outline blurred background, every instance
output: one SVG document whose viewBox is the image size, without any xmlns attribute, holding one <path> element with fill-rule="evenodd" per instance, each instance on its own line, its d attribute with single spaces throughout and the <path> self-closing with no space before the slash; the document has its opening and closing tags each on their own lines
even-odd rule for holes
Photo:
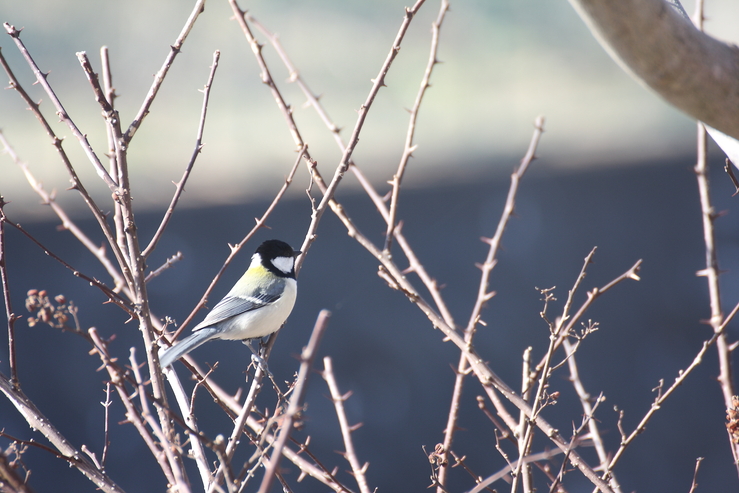
<svg viewBox="0 0 739 493">
<path fill-rule="evenodd" d="M 599 247 L 583 288 L 602 286 L 643 258 L 642 282 L 626 282 L 599 300 L 587 316 L 602 327 L 585 341 L 578 355 L 585 385 L 594 396 L 603 391 L 608 399 L 598 414 L 610 451 L 619 443 L 614 406 L 625 411 L 624 426 L 630 431 L 648 409 L 660 378 L 669 384 L 709 337 L 707 283 L 694 273 L 705 266 L 697 189 L 692 169 L 695 159 L 695 123 L 634 82 L 605 54 L 567 3 L 522 0 L 517 2 L 453 1 L 442 28 L 439 59 L 421 110 L 416 136 L 418 146 L 406 175 L 399 213 L 405 233 L 430 273 L 439 281 L 458 324 L 464 324 L 472 307 L 486 248 L 477 238 L 493 234 L 505 199 L 509 174 L 526 150 L 537 114 L 548 118 L 538 156 L 524 182 L 491 285 L 499 294 L 489 302 L 476 345 L 495 370 L 516 388 L 522 351 L 531 345 L 536 362 L 546 349 L 548 330 L 538 314 L 543 306 L 536 288 L 557 287 L 557 314 L 589 250 Z M 133 195 L 142 238 L 150 239 L 192 152 L 206 78 L 216 48 L 222 53 L 211 96 L 203 149 L 169 230 L 149 263 L 152 269 L 179 250 L 185 259 L 149 285 L 155 314 L 184 320 L 229 252 L 226 244 L 239 242 L 276 192 L 295 159 L 292 139 L 226 1 L 207 3 L 129 150 Z M 414 307 L 375 276 L 377 263 L 347 236 L 340 223 L 329 212 L 301 273 L 299 300 L 269 362 L 279 381 L 290 379 L 319 309 L 328 307 L 334 314 L 319 354 L 333 356 L 340 388 L 355 393 L 347 403 L 350 421 L 365 423 L 354 435 L 360 460 L 369 460 L 368 480 L 381 491 L 424 490 L 431 470 L 423 453 L 442 439 L 458 354 Z M 103 120 L 74 53 L 85 50 L 99 72 L 99 48 L 108 45 L 121 117 L 130 123 L 195 2 L 63 2 L 28 0 L 3 4 L 0 19 L 23 29 L 22 38 L 70 114 L 102 157 L 107 148 Z M 402 20 L 404 2 L 257 1 L 241 5 L 279 36 L 295 65 L 347 138 Z M 689 491 L 696 457 L 705 457 L 697 480 L 704 491 L 719 491 L 738 483 L 726 436 L 714 351 L 629 449 L 616 471 L 624 491 Z M 84 341 L 41 325 L 30 329 L 18 322 L 19 374 L 24 390 L 76 445 L 101 450 L 104 377 Z M 439 4 L 431 1 L 418 14 L 366 122 L 354 159 L 384 193 L 400 159 L 408 118 L 428 56 L 430 28 Z M 83 326 L 118 335 L 113 349 L 123 359 L 138 342 L 138 330 L 114 307 L 15 232 L 8 231 L 8 261 L 16 311 L 22 310 L 25 291 L 36 288 L 64 294 L 78 305 Z M 44 132 L 13 90 L 0 91 L 0 127 L 19 155 L 87 232 L 102 243 L 77 194 L 66 190 L 69 180 Z M 40 205 L 15 163 L 0 155 L 0 192 L 9 203 L 6 212 L 78 269 L 104 280 L 106 275 L 68 233 L 58 231 L 50 209 Z M 311 216 L 304 168 L 268 224 L 232 266 L 210 299 L 218 300 L 238 277 L 258 243 L 273 236 L 299 246 Z M 334 142 L 269 46 L 264 49 L 267 61 L 324 176 L 330 176 L 341 156 Z M 495 450 L 493 428 L 475 406 L 480 387 L 468 381 L 455 449 L 481 477 L 493 473 L 506 464 Z M 113 424 L 108 472 L 125 490 L 163 491 L 165 486 L 129 424 Z M 325 384 L 316 373 L 310 382 L 303 434 L 312 436 L 313 451 L 348 482 L 338 427 Z M 30 449 L 27 455 L 35 490 L 95 491 L 92 484 L 46 452 Z M 737 301 L 737 230 L 733 212 L 716 222 L 725 312 Z M 238 344 L 214 342 L 193 353 L 200 362 L 220 362 L 216 377 L 230 390 L 242 385 L 247 350 Z M 337 194 L 362 231 L 379 244 L 385 228 L 349 173 Z M 109 191 L 99 181 L 67 127 L 54 123 L 86 186 L 101 203 L 110 207 Z M 0 45 L 16 75 L 53 122 L 53 109 L 8 35 Z M 563 372 L 551 384 L 564 395 L 549 417 L 566 435 L 582 414 Z M 729 1 L 708 1 L 706 31 L 730 42 L 739 6 Z M 723 154 L 712 148 L 713 189 L 717 210 L 735 209 L 732 185 L 721 170 Z M 13 436 L 45 440 L 28 429 L 7 400 L 1 400 L 0 425 Z M 229 422 L 201 395 L 201 426 L 211 436 L 230 431 Z M 451 491 L 466 491 L 473 484 L 462 470 L 451 472 Z M 123 420 L 122 408 L 114 404 L 112 424 Z M 586 483 L 573 483 L 569 491 L 593 491 Z M 308 479 L 304 491 L 326 490 Z M 0 356 L 7 373 L 7 349 Z"/>
</svg>

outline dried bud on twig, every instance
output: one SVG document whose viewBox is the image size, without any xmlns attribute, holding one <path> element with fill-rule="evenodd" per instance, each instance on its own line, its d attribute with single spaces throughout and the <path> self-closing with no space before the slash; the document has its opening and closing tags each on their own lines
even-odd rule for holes
<svg viewBox="0 0 739 493">
<path fill-rule="evenodd" d="M 731 436 L 733 442 L 739 444 L 739 396 L 733 396 L 732 401 L 732 406 L 727 411 L 727 421 L 726 426 L 728 431 Z"/>
</svg>

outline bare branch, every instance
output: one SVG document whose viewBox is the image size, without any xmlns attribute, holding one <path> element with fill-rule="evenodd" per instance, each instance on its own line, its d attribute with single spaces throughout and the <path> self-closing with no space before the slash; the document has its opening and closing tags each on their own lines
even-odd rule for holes
<svg viewBox="0 0 739 493">
<path fill-rule="evenodd" d="M 665 391 L 660 394 L 653 402 L 649 410 L 644 416 L 632 432 L 628 436 L 621 430 L 622 437 L 620 446 L 609 462 L 605 475 L 608 475 L 622 456 L 628 446 L 633 442 L 635 438 L 645 430 L 647 424 L 659 409 L 661 409 L 662 405 L 677 389 L 693 371 L 701 364 L 704 357 L 709 348 L 713 346 L 725 331 L 729 323 L 739 311 L 739 302 L 733 309 L 724 319 L 710 339 L 704 341 L 701 348 L 686 369 L 678 371 L 678 375 L 672 385 Z"/>
<path fill-rule="evenodd" d="M 76 276 L 88 282 L 92 286 L 94 286 L 101 290 L 111 301 L 123 309 L 132 316 L 135 316 L 133 305 L 119 294 L 112 290 L 103 283 L 92 277 L 86 275 L 79 271 L 55 254 L 42 244 L 19 224 L 13 222 L 9 220 L 2 209 L 0 209 L 0 220 L 18 230 L 28 238 L 40 248 L 42 249 L 44 253 L 60 263 L 69 270 Z"/>
<path fill-rule="evenodd" d="M 350 164 L 352 154 L 359 141 L 359 136 L 368 112 L 380 88 L 385 86 L 384 79 L 392 63 L 400 49 L 400 45 L 415 14 L 426 0 L 418 0 L 412 8 L 406 8 L 404 19 L 387 57 L 381 68 L 365 101 L 360 107 L 358 117 L 348 145 L 342 149 L 342 157 L 328 186 L 321 188 L 323 195 L 321 202 L 313 211 L 311 223 L 300 250 L 304 253 L 296 261 L 296 271 L 299 271 L 306 254 L 316 237 L 315 232 L 319 222 L 328 205 L 333 201 L 334 193 Z M 269 86 L 278 105 L 286 120 L 296 146 L 304 150 L 305 144 L 293 118 L 291 108 L 285 101 L 274 81 L 267 65 L 261 53 L 263 47 L 253 35 L 248 25 L 245 13 L 238 5 L 237 0 L 229 0 L 237 20 L 251 47 L 261 69 L 262 81 Z M 307 151 L 303 151 L 313 176 L 317 170 L 313 161 Z"/>
<path fill-rule="evenodd" d="M 442 23 L 449 8 L 449 0 L 441 0 L 440 9 L 436 19 L 432 24 L 432 37 L 429 57 L 414 104 L 410 111 L 410 117 L 403 151 L 398 168 L 391 181 L 392 189 L 389 217 L 387 221 L 387 227 L 385 245 L 384 249 L 390 252 L 396 220 L 398 203 L 401 184 L 408 161 L 417 147 L 414 143 L 414 137 L 419 110 L 426 91 L 430 86 L 430 78 L 434 67 L 439 61 L 437 57 L 440 30 Z"/>
<path fill-rule="evenodd" d="M 271 456 L 265 463 L 265 474 L 259 489 L 259 493 L 268 493 L 277 471 L 286 441 L 290 433 L 296 415 L 303 406 L 302 402 L 305 394 L 307 381 L 321 338 L 327 327 L 331 312 L 327 310 L 320 311 L 308 344 L 301 353 L 301 363 L 296 382 L 287 411 L 282 417 L 283 423 L 277 439 L 273 445 L 273 451 Z"/>
<path fill-rule="evenodd" d="M 482 311 L 491 294 L 489 286 L 490 275 L 497 261 L 497 256 L 503 235 L 515 208 L 515 201 L 519 186 L 521 180 L 534 158 L 539 141 L 544 130 L 544 117 L 538 117 L 535 122 L 535 129 L 527 151 L 519 166 L 511 175 L 511 181 L 505 205 L 493 238 L 486 241 L 490 247 L 486 258 L 481 267 L 482 272 L 476 300 L 464 333 L 464 338 L 468 345 L 472 343 Z M 460 354 L 447 422 L 444 432 L 444 454 L 451 449 L 455 432 L 459 406 L 465 378 L 468 372 L 469 365 L 464 354 Z M 436 493 L 441 493 L 440 488 L 445 485 L 447 472 L 443 467 L 439 475 L 439 481 L 440 487 Z M 400 242 L 404 252 L 409 251 L 410 247 L 403 247 L 404 242 Z M 502 406 L 496 405 L 500 412 Z"/>
<path fill-rule="evenodd" d="M 344 408 L 343 403 L 348 396 L 340 393 L 333 371 L 331 358 L 327 356 L 323 359 L 324 365 L 324 370 L 322 374 L 328 385 L 337 415 L 345 447 L 345 457 L 351 465 L 353 475 L 359 487 L 361 493 L 370 493 L 371 491 L 368 485 L 365 474 L 368 464 L 360 465 L 353 443 L 351 435 L 354 428 L 348 424 L 348 420 Z"/>
<path fill-rule="evenodd" d="M 711 316 L 709 322 L 714 332 L 719 334 L 715 344 L 718 354 L 720 371 L 718 377 L 726 408 L 731 407 L 735 393 L 734 383 L 732 377 L 731 352 L 728 341 L 723 333 L 719 333 L 723 317 L 722 312 L 719 278 L 718 258 L 716 248 L 714 225 L 717 214 L 711 201 L 707 157 L 707 138 L 705 129 L 702 124 L 698 122 L 697 135 L 698 148 L 697 162 L 694 170 L 696 174 L 701 206 L 706 268 L 696 274 L 700 276 L 705 276 L 708 284 Z M 739 474 L 739 444 L 730 442 L 735 466 Z"/>
<path fill-rule="evenodd" d="M 183 259 L 183 254 L 179 250 L 176 254 L 166 260 L 164 264 L 152 271 L 146 276 L 145 281 L 147 283 L 152 279 L 159 276 L 163 272 L 168 269 L 174 264 L 179 261 Z"/>
<path fill-rule="evenodd" d="M 31 429 L 40 431 L 54 446 L 64 458 L 104 492 L 109 493 L 123 493 L 122 489 L 109 478 L 106 474 L 99 470 L 84 457 L 81 451 L 73 447 L 70 442 L 60 433 L 46 416 L 35 406 L 31 400 L 4 375 L 0 373 L 0 389 L 23 417 Z"/>
<path fill-rule="evenodd" d="M 5 245 L 5 216 L 3 208 L 6 204 L 3 197 L 0 195 L 0 279 L 2 283 L 2 289 L 7 321 L 8 339 L 8 357 L 11 374 L 10 383 L 13 389 L 19 389 L 19 382 L 17 372 L 15 337 L 15 321 L 20 317 L 13 311 L 10 290 L 10 285 L 7 272 L 7 259 Z"/>
<path fill-rule="evenodd" d="M 628 72 L 640 82 L 650 87 L 671 104 L 692 117 L 735 138 L 739 137 L 739 52 L 732 46 L 711 37 L 696 29 L 686 14 L 663 0 L 627 0 L 615 2 L 607 0 L 570 0 L 571 4 L 606 51 Z"/>
<path fill-rule="evenodd" d="M 149 256 L 156 246 L 167 226 L 185 186 L 195 162 L 203 147 L 202 141 L 210 91 L 220 56 L 220 51 L 216 50 L 213 56 L 213 61 L 209 75 L 203 91 L 203 101 L 201 113 L 196 139 L 195 146 L 191 158 L 181 179 L 176 185 L 176 190 L 164 217 L 149 244 L 142 253 L 145 259 Z"/>
<path fill-rule="evenodd" d="M 61 226 L 72 233 L 97 259 L 103 266 L 116 284 L 115 291 L 122 290 L 126 295 L 130 297 L 130 292 L 120 271 L 107 256 L 106 249 L 102 246 L 96 245 L 76 224 L 56 200 L 54 194 L 46 191 L 41 183 L 37 180 L 28 167 L 18 156 L 1 131 L 0 132 L 0 141 L 4 147 L 4 151 L 8 154 L 18 167 L 20 167 L 32 189 L 40 196 L 44 204 L 49 205 L 61 221 Z"/>
<path fill-rule="evenodd" d="M 175 42 L 170 47 L 170 51 L 165 60 L 162 66 L 155 76 L 154 81 L 147 94 L 142 105 L 134 119 L 123 136 L 125 143 L 129 143 L 147 115 L 152 104 L 175 58 L 179 53 L 186 39 L 199 15 L 204 11 L 205 0 L 197 0 L 193 10 L 187 20 Z"/>
<path fill-rule="evenodd" d="M 549 439 L 563 451 L 569 450 L 567 442 L 563 440 L 558 431 L 540 416 L 533 413 L 531 407 L 496 374 L 490 368 L 483 359 L 464 339 L 455 328 L 449 326 L 420 295 L 389 256 L 378 248 L 365 236 L 359 231 L 341 206 L 332 202 L 332 210 L 342 222 L 347 229 L 349 236 L 353 238 L 381 263 L 381 270 L 393 283 L 393 287 L 401 292 L 425 314 L 435 328 L 440 329 L 447 339 L 457 346 L 468 360 L 471 368 L 493 402 L 498 398 L 494 395 L 496 390 L 523 412 L 544 432 Z M 592 482 L 605 493 L 612 493 L 611 489 L 573 449 L 570 455 L 570 461 L 575 466 Z"/>
<path fill-rule="evenodd" d="M 697 477 L 701 462 L 705 459 L 702 457 L 698 457 L 696 460 L 696 464 L 695 466 L 693 478 L 691 483 L 691 487 L 688 493 L 695 493 L 696 490 L 698 485 L 697 481 Z M 702 3 L 702 0 L 698 0 L 699 3 Z"/>
<path fill-rule="evenodd" d="M 600 462 L 601 467 L 606 468 L 609 459 L 609 455 L 605 448 L 598 425 L 598 421 L 594 417 L 595 407 L 591 401 L 591 396 L 586 390 L 581 380 L 574 352 L 575 348 L 568 339 L 564 339 L 563 343 L 565 351 L 567 354 L 567 362 L 570 373 L 570 379 L 577 394 L 583 409 L 583 414 L 590 417 L 587 424 L 589 429 L 589 438 L 593 440 L 594 446 Z M 607 479 L 613 488 L 615 493 L 621 493 L 620 485 L 612 472 Z M 604 396 L 600 395 L 595 401 L 596 405 L 605 400 Z"/>
<path fill-rule="evenodd" d="M 91 197 L 80 180 L 62 145 L 62 140 L 57 137 L 50 125 L 39 109 L 39 104 L 33 101 L 28 94 L 19 83 L 0 51 L 0 62 L 10 79 L 10 87 L 15 89 L 44 128 L 68 172 L 71 178 L 72 188 L 78 191 L 91 211 L 107 240 L 116 259 L 121 267 L 123 275 L 129 285 L 132 281 L 128 267 L 128 260 L 122 253 L 103 213 Z M 29 64 L 37 70 L 35 63 L 28 53 Z M 46 80 L 44 75 L 43 80 Z"/>
<path fill-rule="evenodd" d="M 94 167 L 98 175 L 108 186 L 112 192 L 116 193 L 118 190 L 118 184 L 109 174 L 102 164 L 92 148 L 85 134 L 83 134 L 71 119 L 53 90 L 47 80 L 47 74 L 42 72 L 26 48 L 20 38 L 20 31 L 13 26 L 6 22 L 2 25 L 14 41 L 19 50 L 31 68 L 38 82 L 44 89 L 53 104 L 57 110 L 57 114 L 62 121 L 67 125 L 78 140 L 83 150 Z"/>
</svg>

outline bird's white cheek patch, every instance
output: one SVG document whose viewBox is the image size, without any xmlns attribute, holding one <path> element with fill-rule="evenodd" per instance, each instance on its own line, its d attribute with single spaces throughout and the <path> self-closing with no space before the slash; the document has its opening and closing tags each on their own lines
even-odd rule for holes
<svg viewBox="0 0 739 493">
<path fill-rule="evenodd" d="M 274 266 L 279 270 L 288 275 L 292 270 L 294 265 L 294 258 L 290 257 L 276 257 L 271 261 Z"/>
</svg>

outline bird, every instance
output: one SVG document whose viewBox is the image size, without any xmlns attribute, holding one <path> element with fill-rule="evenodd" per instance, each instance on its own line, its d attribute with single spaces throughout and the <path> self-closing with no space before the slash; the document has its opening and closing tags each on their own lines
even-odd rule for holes
<svg viewBox="0 0 739 493">
<path fill-rule="evenodd" d="M 222 300 L 218 302 L 201 323 L 194 327 L 191 335 L 169 347 L 160 350 L 159 359 L 162 368 L 166 368 L 205 342 L 216 339 L 233 340 L 243 340 L 248 346 L 248 340 L 261 338 L 276 332 L 284 323 L 292 311 L 297 296 L 297 284 L 295 272 L 295 258 L 301 254 L 282 240 L 266 240 L 257 248 L 246 271 Z"/>
</svg>

